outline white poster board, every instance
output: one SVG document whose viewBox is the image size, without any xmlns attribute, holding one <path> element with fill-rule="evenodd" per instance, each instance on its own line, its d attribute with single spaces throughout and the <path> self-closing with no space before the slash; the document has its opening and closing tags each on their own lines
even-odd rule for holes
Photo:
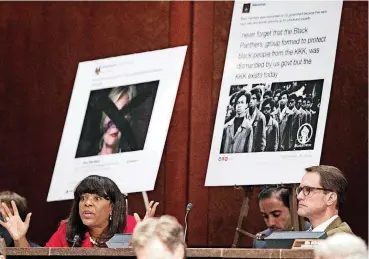
<svg viewBox="0 0 369 259">
<path fill-rule="evenodd" d="M 330 94 L 342 6 L 343 1 L 235 1 L 227 52 L 207 173 L 205 186 L 247 185 L 295 183 L 300 181 L 306 167 L 319 164 Z"/>
<path fill-rule="evenodd" d="M 72 199 L 74 190 L 78 182 L 89 175 L 95 174 L 108 177 L 116 183 L 122 192 L 128 193 L 153 190 L 167 134 L 184 62 L 187 46 L 173 48 L 84 62 L 79 64 L 69 107 L 48 196 L 47 201 Z"/>
</svg>

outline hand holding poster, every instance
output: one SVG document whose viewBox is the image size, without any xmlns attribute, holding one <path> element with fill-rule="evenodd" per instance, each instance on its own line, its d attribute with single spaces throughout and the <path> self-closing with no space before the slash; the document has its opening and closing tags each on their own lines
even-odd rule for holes
<svg viewBox="0 0 369 259">
<path fill-rule="evenodd" d="M 78 182 L 89 175 L 96 174 L 109 177 L 117 184 L 121 191 L 126 193 L 152 190 L 154 187 L 178 87 L 187 47 L 174 48 L 91 61 L 81 62 L 79 65 L 62 137 L 47 200 L 49 201 L 69 199 L 73 198 L 73 191 Z"/>
<path fill-rule="evenodd" d="M 306 167 L 319 164 L 330 93 L 342 5 L 342 1 L 314 1 L 304 2 L 250 1 L 246 2 L 235 1 L 230 34 L 220 95 L 205 185 L 244 185 L 290 183 L 299 182 Z"/>
</svg>

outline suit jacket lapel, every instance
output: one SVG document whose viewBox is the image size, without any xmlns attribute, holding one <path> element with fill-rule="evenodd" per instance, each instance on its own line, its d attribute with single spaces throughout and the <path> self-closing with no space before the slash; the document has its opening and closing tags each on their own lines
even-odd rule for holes
<svg viewBox="0 0 369 259">
<path fill-rule="evenodd" d="M 328 226 L 325 230 L 325 232 L 327 232 L 338 227 L 342 224 L 342 221 L 340 217 L 337 218 L 330 224 Z"/>
</svg>

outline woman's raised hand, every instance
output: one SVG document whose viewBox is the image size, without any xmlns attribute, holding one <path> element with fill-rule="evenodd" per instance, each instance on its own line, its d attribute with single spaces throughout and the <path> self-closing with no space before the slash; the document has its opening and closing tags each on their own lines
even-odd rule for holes
<svg viewBox="0 0 369 259">
<path fill-rule="evenodd" d="M 157 202 L 151 201 L 146 209 L 146 213 L 144 218 L 142 219 L 145 220 L 146 218 L 153 217 L 155 216 L 156 209 L 159 204 L 159 202 Z M 137 223 L 141 222 L 142 221 L 141 219 L 137 213 L 134 213 L 134 216 Z"/>
<path fill-rule="evenodd" d="M 31 213 L 28 213 L 24 222 L 22 220 L 20 217 L 17 207 L 14 201 L 11 201 L 13 212 L 11 211 L 5 203 L 2 203 L 1 210 L 0 210 L 2 215 L 4 219 L 4 221 L 0 221 L 0 225 L 7 229 L 8 232 L 15 242 L 20 241 L 25 238 L 26 234 L 28 230 L 31 216 Z"/>
</svg>

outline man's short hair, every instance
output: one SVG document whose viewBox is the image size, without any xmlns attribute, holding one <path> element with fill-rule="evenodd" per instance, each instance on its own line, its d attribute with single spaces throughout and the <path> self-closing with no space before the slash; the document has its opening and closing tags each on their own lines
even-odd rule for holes
<svg viewBox="0 0 369 259">
<path fill-rule="evenodd" d="M 296 94 L 291 94 L 288 96 L 288 100 L 292 100 L 292 99 L 296 101 L 294 102 L 297 102 L 297 98 Z"/>
<path fill-rule="evenodd" d="M 4 202 L 8 207 L 12 208 L 11 203 L 12 199 L 14 201 L 16 205 L 20 216 L 23 221 L 24 221 L 28 213 L 27 202 L 26 198 L 23 197 L 16 193 L 12 191 L 3 191 L 1 192 L 0 193 L 0 202 Z"/>
<path fill-rule="evenodd" d="M 269 90 L 265 91 L 265 92 L 263 96 L 263 99 L 265 99 L 269 97 L 272 97 L 273 95 L 271 91 Z"/>
<path fill-rule="evenodd" d="M 285 188 L 273 187 L 264 187 L 266 188 L 262 189 L 258 195 L 258 202 L 270 198 L 274 195 L 282 201 L 285 207 L 289 208 L 289 190 Z"/>
<path fill-rule="evenodd" d="M 186 247 L 184 239 L 184 233 L 183 228 L 174 217 L 165 215 L 158 218 L 148 218 L 141 222 L 137 224 L 134 231 L 132 239 L 132 246 L 135 251 L 139 250 L 143 248 L 152 241 L 156 239 L 160 240 L 173 254 L 179 245 L 180 246 Z"/>
<path fill-rule="evenodd" d="M 283 95 L 287 95 L 287 99 L 288 97 L 288 92 L 289 91 L 285 90 L 283 91 L 282 91 L 279 97 L 279 100 L 281 100 Z"/>
<path fill-rule="evenodd" d="M 273 111 L 274 105 L 274 103 L 271 97 L 264 99 L 262 105 L 262 110 L 267 104 L 268 106 L 268 103 Z"/>
<path fill-rule="evenodd" d="M 331 190 L 337 194 L 337 203 L 336 208 L 340 210 L 344 202 L 345 196 L 346 190 L 347 192 L 348 183 L 342 171 L 337 168 L 333 166 L 324 165 L 320 165 L 318 166 L 314 166 L 306 168 L 306 172 L 314 172 L 319 174 L 320 176 L 320 185 L 325 189 Z"/>
<path fill-rule="evenodd" d="M 261 100 L 262 91 L 259 87 L 254 87 L 256 88 L 251 89 L 251 95 L 255 95 L 258 102 L 259 101 Z"/>
<path fill-rule="evenodd" d="M 281 91 L 282 90 L 279 89 L 275 90 L 274 95 L 275 97 L 276 95 L 281 93 Z"/>
<path fill-rule="evenodd" d="M 248 104 L 250 101 L 251 97 L 250 93 L 249 93 L 244 90 L 240 90 L 236 95 L 235 97 L 235 101 L 234 105 L 236 105 L 238 100 L 241 96 L 245 96 L 246 98 L 246 103 Z"/>
<path fill-rule="evenodd" d="M 326 240 L 322 240 L 314 249 L 315 255 L 321 258 L 327 259 L 330 258 L 355 259 L 364 259 L 368 258 L 368 253 L 366 243 L 360 238 L 352 234 L 346 233 L 337 233 L 332 236 L 328 237 Z"/>
</svg>

